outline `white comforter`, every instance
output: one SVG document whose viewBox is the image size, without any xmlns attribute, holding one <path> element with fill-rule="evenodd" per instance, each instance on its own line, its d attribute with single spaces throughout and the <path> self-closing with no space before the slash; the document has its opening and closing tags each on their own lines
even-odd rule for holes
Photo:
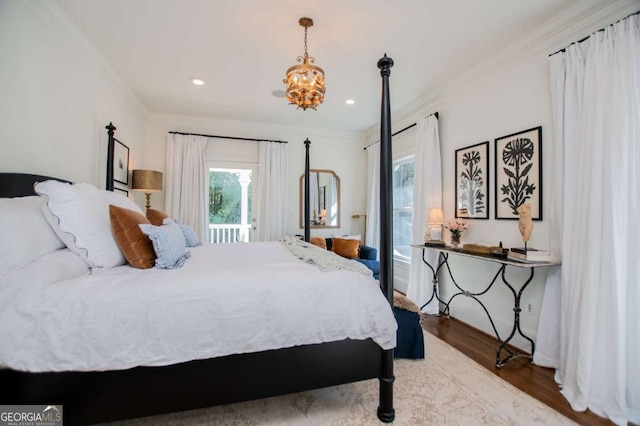
<svg viewBox="0 0 640 426">
<path fill-rule="evenodd" d="M 371 338 L 385 350 L 396 346 L 396 324 L 391 309 L 375 281 L 369 275 L 347 270 L 324 270 L 298 259 L 279 242 L 267 243 L 207 245 L 190 249 L 192 255 L 181 269 L 169 270 L 148 269 L 141 270 L 126 266 L 99 271 L 90 275 L 79 258 L 65 249 L 44 256 L 27 267 L 8 276 L 0 277 L 0 364 L 18 370 L 37 372 L 50 371 L 95 371 L 125 369 L 137 366 L 160 366 L 198 359 L 340 340 Z"/>
</svg>

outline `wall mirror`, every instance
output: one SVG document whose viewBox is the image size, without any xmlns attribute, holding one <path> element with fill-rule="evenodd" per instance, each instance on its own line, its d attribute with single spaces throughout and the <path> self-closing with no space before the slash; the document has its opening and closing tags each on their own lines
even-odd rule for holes
<svg viewBox="0 0 640 426">
<path fill-rule="evenodd" d="M 326 170 L 310 169 L 310 214 L 311 228 L 340 228 L 340 180 L 337 174 L 331 170 Z M 300 179 L 300 228 L 304 228 L 304 185 L 305 177 L 303 173 Z"/>
</svg>

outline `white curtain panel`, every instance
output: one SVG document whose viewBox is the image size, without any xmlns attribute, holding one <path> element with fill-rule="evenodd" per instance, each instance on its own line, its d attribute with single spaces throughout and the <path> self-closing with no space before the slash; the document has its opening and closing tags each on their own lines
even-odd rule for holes
<svg viewBox="0 0 640 426">
<path fill-rule="evenodd" d="M 173 134 L 169 133 L 167 137 L 165 207 L 165 212 L 171 217 L 184 224 L 191 226 L 203 242 L 208 241 L 206 234 L 208 227 L 208 174 L 205 164 L 205 150 L 208 138 L 201 136 Z"/>
<path fill-rule="evenodd" d="M 438 128 L 438 120 L 433 114 L 417 122 L 417 129 L 415 155 L 415 168 L 413 194 L 412 241 L 417 244 L 422 243 L 430 209 L 435 208 L 442 208 L 442 181 L 440 144 Z M 423 264 L 422 255 L 422 249 L 412 248 L 409 281 L 407 296 L 420 306 L 430 298 L 433 291 L 432 276 L 430 269 Z M 435 297 L 422 311 L 431 314 L 437 314 L 439 310 L 438 302 Z M 437 251 L 427 250 L 424 257 L 431 265 L 436 264 L 438 257 Z"/>
<path fill-rule="evenodd" d="M 276 241 L 285 237 L 287 226 L 288 196 L 288 143 L 260 142 L 259 161 L 259 167 L 257 221 L 257 241 Z"/>
<path fill-rule="evenodd" d="M 367 198 L 367 209 L 366 226 L 367 232 L 365 244 L 371 247 L 379 249 L 380 241 L 380 142 L 378 141 L 368 146 L 367 150 L 367 181 L 368 185 Z"/>
<path fill-rule="evenodd" d="M 640 237 L 640 227 L 637 220 L 640 209 L 640 31 L 640 17 L 636 14 L 594 34 L 583 42 L 574 44 L 550 58 L 554 123 L 554 183 L 551 231 L 560 237 L 553 244 L 554 249 L 562 248 L 562 274 L 555 272 L 549 275 L 541 317 L 555 318 L 547 304 L 559 300 L 559 330 L 553 331 L 552 324 L 541 321 L 537 336 L 558 335 L 558 349 L 538 347 L 549 360 L 558 352 L 556 379 L 562 386 L 562 393 L 576 411 L 588 409 L 619 424 L 640 423 L 640 264 L 636 247 Z"/>
</svg>

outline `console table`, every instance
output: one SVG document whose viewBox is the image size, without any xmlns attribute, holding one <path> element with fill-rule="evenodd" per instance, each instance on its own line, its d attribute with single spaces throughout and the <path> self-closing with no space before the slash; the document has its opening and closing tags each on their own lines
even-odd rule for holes
<svg viewBox="0 0 640 426">
<path fill-rule="evenodd" d="M 533 358 L 535 347 L 534 341 L 523 333 L 520 326 L 520 314 L 521 310 L 520 303 L 522 294 L 533 279 L 536 268 L 559 265 L 559 262 L 546 262 L 526 263 L 514 261 L 505 258 L 489 255 L 470 253 L 457 248 L 419 245 L 411 245 L 422 250 L 422 262 L 428 266 L 432 273 L 433 292 L 428 301 L 421 306 L 421 310 L 435 298 L 444 308 L 439 309 L 440 315 L 449 317 L 449 307 L 453 300 L 458 296 L 462 295 L 471 298 L 480 304 L 487 315 L 499 343 L 496 356 L 496 367 L 500 368 L 515 357 L 524 357 Z M 498 268 L 493 278 L 484 290 L 476 293 L 464 290 L 456 281 L 450 267 L 448 260 L 450 254 L 472 258 L 497 264 Z M 514 319 L 512 329 L 508 337 L 503 340 L 499 334 L 488 310 L 479 298 L 488 292 L 497 280 L 499 276 L 512 293 L 514 301 L 513 309 L 514 313 Z M 458 291 L 450 297 L 448 301 L 442 300 L 439 295 L 438 286 L 438 277 L 441 267 L 445 267 L 453 283 Z M 529 277 L 517 292 L 512 284 L 507 281 L 505 274 L 507 266 L 519 268 L 526 268 L 530 270 Z M 517 332 L 531 343 L 531 354 L 515 353 L 506 346 L 513 338 Z M 425 250 L 434 250 L 439 253 L 437 265 L 431 265 L 425 258 Z M 502 359 L 502 351 L 507 352 L 506 356 Z"/>
</svg>

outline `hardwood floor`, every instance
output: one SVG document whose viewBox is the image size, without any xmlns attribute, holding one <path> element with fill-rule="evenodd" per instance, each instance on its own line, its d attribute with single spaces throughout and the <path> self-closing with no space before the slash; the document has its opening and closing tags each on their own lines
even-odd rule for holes
<svg viewBox="0 0 640 426">
<path fill-rule="evenodd" d="M 422 328 L 428 332 L 446 342 L 468 356 L 487 369 L 516 387 L 578 423 L 584 425 L 614 425 L 609 420 L 598 416 L 589 411 L 583 412 L 577 412 L 571 409 L 570 405 L 560 393 L 558 387 L 553 378 L 554 370 L 533 365 L 527 358 L 515 358 L 500 369 L 495 368 L 497 339 L 454 318 L 449 319 L 427 315 L 423 315 L 421 320 Z"/>
</svg>

